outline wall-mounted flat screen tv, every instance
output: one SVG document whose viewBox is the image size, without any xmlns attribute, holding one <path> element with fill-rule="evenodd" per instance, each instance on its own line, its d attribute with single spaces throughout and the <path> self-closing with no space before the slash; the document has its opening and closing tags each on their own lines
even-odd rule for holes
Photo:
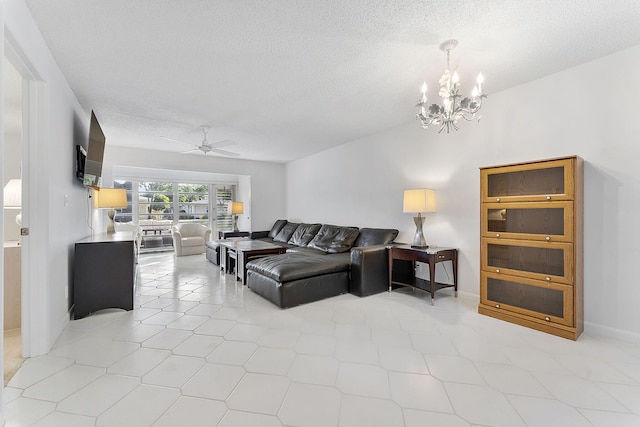
<svg viewBox="0 0 640 427">
<path fill-rule="evenodd" d="M 80 145 L 76 145 L 76 167 L 75 176 L 80 182 L 84 183 L 84 173 L 87 153 L 83 146 Z"/>
<path fill-rule="evenodd" d="M 93 110 L 91 116 L 87 154 L 84 171 L 83 184 L 86 186 L 94 188 L 100 188 L 104 150 L 106 141 L 105 136 Z"/>
</svg>

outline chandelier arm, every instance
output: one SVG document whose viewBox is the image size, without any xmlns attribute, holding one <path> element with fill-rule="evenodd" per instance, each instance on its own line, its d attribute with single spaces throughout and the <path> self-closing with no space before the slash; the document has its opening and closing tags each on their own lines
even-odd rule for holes
<svg viewBox="0 0 640 427">
<path fill-rule="evenodd" d="M 475 113 L 474 113 L 469 116 L 468 116 L 465 114 L 461 114 L 460 117 L 464 119 L 466 121 L 471 121 L 475 120 Z"/>
</svg>

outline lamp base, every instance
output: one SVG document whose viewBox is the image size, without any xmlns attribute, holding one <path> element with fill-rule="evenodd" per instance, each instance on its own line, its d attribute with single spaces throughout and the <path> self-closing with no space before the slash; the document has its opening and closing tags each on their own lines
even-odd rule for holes
<svg viewBox="0 0 640 427">
<path fill-rule="evenodd" d="M 239 232 L 238 226 L 237 221 L 238 223 L 238 215 L 234 215 L 233 230 L 235 232 Z"/>
<path fill-rule="evenodd" d="M 23 233 L 22 226 L 22 218 L 21 211 L 19 211 L 15 218 L 15 221 L 19 228 L 20 234 L 22 237 L 22 231 Z M 18 241 L 17 246 L 22 246 L 22 240 L 21 237 Z"/>
<path fill-rule="evenodd" d="M 414 217 L 414 222 L 416 226 L 416 231 L 411 247 L 414 248 L 418 248 L 423 249 L 428 248 L 423 232 L 423 226 L 425 219 L 419 212 L 418 216 Z"/>
<path fill-rule="evenodd" d="M 111 234 L 115 233 L 115 227 L 114 222 L 115 210 L 113 209 L 109 209 L 108 213 L 109 221 L 107 227 L 107 231 L 106 229 L 107 234 Z"/>
</svg>

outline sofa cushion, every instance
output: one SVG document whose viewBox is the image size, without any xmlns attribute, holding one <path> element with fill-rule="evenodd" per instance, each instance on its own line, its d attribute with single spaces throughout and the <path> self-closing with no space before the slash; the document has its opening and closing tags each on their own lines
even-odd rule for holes
<svg viewBox="0 0 640 427">
<path fill-rule="evenodd" d="M 306 246 L 307 247 L 293 246 L 289 246 L 289 244 L 286 250 L 287 253 L 294 253 L 310 255 L 318 255 L 322 256 L 327 255 L 327 252 L 317 249 Z"/>
<path fill-rule="evenodd" d="M 361 228 L 360 233 L 354 245 L 354 246 L 358 247 L 379 245 L 383 245 L 388 244 L 394 241 L 398 234 L 398 230 L 394 229 Z"/>
<path fill-rule="evenodd" d="M 273 279 L 280 283 L 337 272 L 348 271 L 350 266 L 350 258 L 339 256 L 329 256 L 321 255 L 315 256 L 303 254 L 291 253 L 264 257 L 256 260 L 250 261 L 247 265 L 247 269 Z"/>
<path fill-rule="evenodd" d="M 274 239 L 281 230 L 287 223 L 287 220 L 277 220 L 272 227 L 268 234 L 268 238 Z"/>
<path fill-rule="evenodd" d="M 359 232 L 358 228 L 354 227 L 344 227 L 324 224 L 314 238 L 308 245 L 310 247 L 321 250 L 328 253 L 339 253 L 349 251 L 358 236 Z"/>
<path fill-rule="evenodd" d="M 183 247 L 201 246 L 205 246 L 205 241 L 203 237 L 197 236 L 191 236 L 187 237 L 183 237 L 181 240 L 181 243 Z"/>
<path fill-rule="evenodd" d="M 295 223 L 287 222 L 282 228 L 273 239 L 276 243 L 277 242 L 287 243 L 297 228 L 301 224 Z"/>
<path fill-rule="evenodd" d="M 291 237 L 288 242 L 289 244 L 302 247 L 307 246 L 310 241 L 314 238 L 321 227 L 321 224 L 303 224 L 305 223 L 299 225 Z"/>
</svg>

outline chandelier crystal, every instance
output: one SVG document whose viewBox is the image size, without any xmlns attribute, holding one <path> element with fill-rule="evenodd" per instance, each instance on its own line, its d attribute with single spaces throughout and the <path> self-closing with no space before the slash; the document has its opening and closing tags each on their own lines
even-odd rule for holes
<svg viewBox="0 0 640 427">
<path fill-rule="evenodd" d="M 455 69 L 452 75 L 450 68 L 450 51 L 457 46 L 458 40 L 447 40 L 440 45 L 440 49 L 447 54 L 447 68 L 439 81 L 440 88 L 439 95 L 442 99 L 442 105 L 435 104 L 427 105 L 427 88 L 426 81 L 421 88 L 422 95 L 417 104 L 418 112 L 416 116 L 421 122 L 424 130 L 433 125 L 440 126 L 439 133 L 444 131 L 448 133 L 452 130 L 458 130 L 457 122 L 461 120 L 471 121 L 476 119 L 476 115 L 482 106 L 482 100 L 488 96 L 483 92 L 483 77 L 480 73 L 477 78 L 477 84 L 472 91 L 471 97 L 463 97 L 459 92 L 460 88 L 459 77 Z M 478 115 L 478 121 L 482 118 Z"/>
</svg>

